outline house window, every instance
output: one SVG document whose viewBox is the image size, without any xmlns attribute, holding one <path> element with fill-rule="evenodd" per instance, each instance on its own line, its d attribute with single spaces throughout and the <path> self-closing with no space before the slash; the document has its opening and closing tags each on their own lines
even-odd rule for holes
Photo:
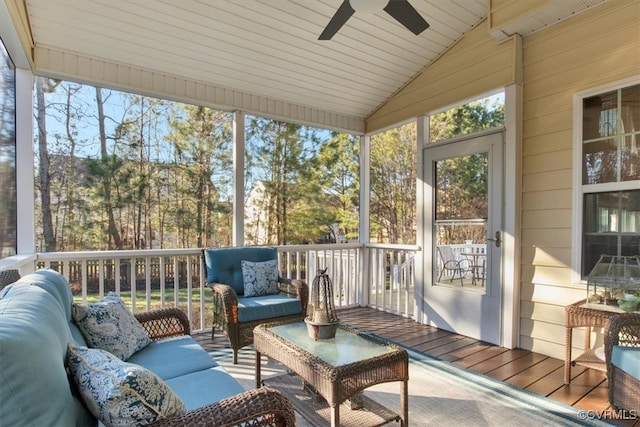
<svg viewBox="0 0 640 427">
<path fill-rule="evenodd" d="M 581 184 L 582 202 L 582 244 L 581 277 L 586 277 L 602 254 L 613 255 L 640 255 L 640 84 L 619 88 L 582 99 L 582 121 L 581 162 L 582 180 Z"/>
</svg>

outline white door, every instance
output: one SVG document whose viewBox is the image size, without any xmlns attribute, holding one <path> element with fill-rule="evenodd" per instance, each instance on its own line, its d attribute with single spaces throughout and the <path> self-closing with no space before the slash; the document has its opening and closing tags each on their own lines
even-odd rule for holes
<svg viewBox="0 0 640 427">
<path fill-rule="evenodd" d="M 423 311 L 425 323 L 460 334 L 499 345 L 501 337 L 501 242 L 503 175 L 503 132 L 493 132 L 465 138 L 460 138 L 425 148 L 423 153 L 424 209 L 424 243 Z"/>
</svg>

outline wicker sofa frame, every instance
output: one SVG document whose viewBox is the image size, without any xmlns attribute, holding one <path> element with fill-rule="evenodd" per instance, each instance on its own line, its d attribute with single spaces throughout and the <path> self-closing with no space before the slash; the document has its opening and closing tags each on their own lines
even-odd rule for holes
<svg viewBox="0 0 640 427">
<path fill-rule="evenodd" d="M 612 364 L 611 357 L 613 347 L 617 345 L 635 347 L 640 347 L 640 313 L 627 313 L 613 316 L 609 319 L 605 328 L 605 351 L 610 404 L 617 410 L 621 409 L 630 411 L 633 410 L 640 412 L 640 380 L 629 375 Z"/>
<path fill-rule="evenodd" d="M 260 388 L 247 391 L 185 413 L 180 416 L 160 420 L 150 425 L 160 427 L 205 426 L 235 426 L 239 425 L 252 426 L 296 426 L 294 410 L 289 400 L 279 391 L 272 389 L 264 389 Z M 152 340 L 159 340 L 175 336 L 190 335 L 190 326 L 188 318 L 184 312 L 176 308 L 164 308 L 134 314 Z"/>
</svg>

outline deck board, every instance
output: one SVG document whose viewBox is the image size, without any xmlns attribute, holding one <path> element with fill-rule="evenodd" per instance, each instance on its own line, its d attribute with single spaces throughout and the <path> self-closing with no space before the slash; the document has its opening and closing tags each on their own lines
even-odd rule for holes
<svg viewBox="0 0 640 427">
<path fill-rule="evenodd" d="M 605 411 L 610 409 L 606 376 L 604 372 L 579 366 L 572 368 L 572 381 L 570 385 L 564 385 L 563 365 L 564 361 L 522 349 L 508 349 L 418 323 L 410 319 L 370 308 L 340 309 L 338 315 L 341 322 L 371 332 L 391 341 L 399 343 L 416 351 L 434 356 L 475 372 L 509 383 L 532 392 L 580 409 L 594 411 Z M 199 334 L 196 338 L 206 349 L 229 345 L 221 332 L 216 332 L 215 338 L 211 340 L 211 334 Z M 623 420 L 618 424 L 626 426 L 640 427 L 640 420 Z"/>
</svg>

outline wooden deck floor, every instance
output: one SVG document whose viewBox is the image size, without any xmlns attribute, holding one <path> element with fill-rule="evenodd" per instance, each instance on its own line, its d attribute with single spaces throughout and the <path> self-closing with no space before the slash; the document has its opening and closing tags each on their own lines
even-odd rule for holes
<svg viewBox="0 0 640 427">
<path fill-rule="evenodd" d="M 413 349 L 451 362 L 457 365 L 563 403 L 584 410 L 591 411 L 595 414 L 604 414 L 609 410 L 607 380 L 604 372 L 577 366 L 572 369 L 572 383 L 566 386 L 563 381 L 563 360 L 553 358 L 521 349 L 510 350 L 429 326 L 420 324 L 410 319 L 368 308 L 352 308 L 339 310 L 339 317 L 341 322 L 360 328 Z M 226 340 L 218 333 L 213 343 L 209 334 L 199 336 L 198 340 L 206 347 L 229 346 Z M 619 420 L 620 425 L 640 427 L 640 420 Z"/>
</svg>

